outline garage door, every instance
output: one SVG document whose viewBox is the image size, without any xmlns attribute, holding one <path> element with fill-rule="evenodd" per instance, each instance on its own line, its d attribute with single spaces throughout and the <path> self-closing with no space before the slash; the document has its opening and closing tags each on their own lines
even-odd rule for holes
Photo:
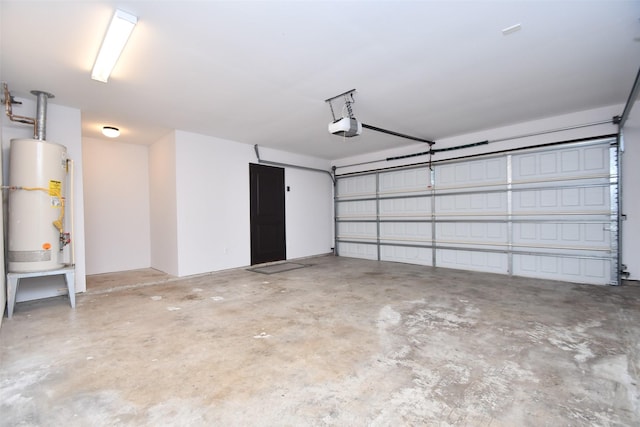
<svg viewBox="0 0 640 427">
<path fill-rule="evenodd" d="M 408 263 L 593 284 L 618 284 L 618 183 L 617 149 L 615 137 L 561 144 L 436 163 L 337 176 L 335 200 L 337 255 Z"/>
</svg>

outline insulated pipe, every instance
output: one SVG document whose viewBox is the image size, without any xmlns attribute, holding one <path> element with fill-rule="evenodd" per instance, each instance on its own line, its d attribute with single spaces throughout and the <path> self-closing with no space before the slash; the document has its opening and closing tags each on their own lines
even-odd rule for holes
<svg viewBox="0 0 640 427">
<path fill-rule="evenodd" d="M 32 90 L 31 93 L 37 97 L 37 113 L 35 123 L 35 130 L 34 139 L 42 141 L 46 141 L 46 122 L 47 104 L 48 98 L 52 98 L 55 96 L 47 92 L 36 90 Z"/>
</svg>

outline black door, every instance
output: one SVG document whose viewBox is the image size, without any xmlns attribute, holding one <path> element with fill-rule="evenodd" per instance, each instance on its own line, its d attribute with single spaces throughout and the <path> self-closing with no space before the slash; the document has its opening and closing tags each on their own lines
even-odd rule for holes
<svg viewBox="0 0 640 427">
<path fill-rule="evenodd" d="M 285 216 L 284 169 L 256 164 L 250 164 L 250 211 L 251 233 L 251 265 L 267 262 L 286 260 Z"/>
</svg>

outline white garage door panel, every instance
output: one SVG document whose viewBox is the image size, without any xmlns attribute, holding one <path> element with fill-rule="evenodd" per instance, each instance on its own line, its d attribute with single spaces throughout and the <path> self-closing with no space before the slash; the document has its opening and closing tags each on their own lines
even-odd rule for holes
<svg viewBox="0 0 640 427">
<path fill-rule="evenodd" d="M 607 225 L 598 223 L 590 224 L 554 223 L 517 223 L 513 225 L 513 241 L 514 245 L 518 246 L 540 247 L 544 248 L 549 247 L 572 248 L 576 250 L 609 250 L 611 246 L 610 237 L 610 233 Z"/>
<path fill-rule="evenodd" d="M 484 219 L 495 218 L 506 219 L 507 209 L 507 198 L 505 192 L 495 192 L 495 190 L 506 189 L 507 177 L 507 163 L 504 157 L 497 158 L 481 159 L 457 163 L 440 165 L 435 168 L 435 186 L 436 190 L 435 209 L 436 218 L 447 219 L 464 219 L 480 217 Z M 444 232 L 448 238 L 452 233 L 447 232 L 450 227 L 444 225 L 445 231 L 439 223 L 436 235 L 440 239 L 440 233 Z M 462 194 L 449 194 L 458 192 Z"/>
<path fill-rule="evenodd" d="M 432 250 L 427 248 L 404 247 L 383 245 L 381 248 L 381 260 L 407 263 L 414 264 L 432 266 Z"/>
<path fill-rule="evenodd" d="M 467 270 L 505 274 L 508 272 L 508 259 L 506 254 L 486 252 L 478 252 L 458 250 L 452 250 L 440 249 L 436 251 L 436 266 L 465 270 Z"/>
<path fill-rule="evenodd" d="M 430 171 L 427 167 L 417 169 L 405 170 L 380 173 L 379 182 L 379 191 L 381 195 L 397 194 L 402 193 L 407 193 L 426 192 L 430 187 Z"/>
<path fill-rule="evenodd" d="M 348 201 L 338 204 L 336 214 L 343 219 L 353 218 L 351 219 L 357 219 L 376 218 L 376 200 L 368 200 L 366 201 Z"/>
<path fill-rule="evenodd" d="M 424 196 L 422 197 L 413 197 L 401 199 L 380 199 L 379 203 L 380 215 L 382 219 L 400 219 L 417 218 L 424 219 L 431 216 L 431 198 Z"/>
<path fill-rule="evenodd" d="M 483 159 L 468 161 L 461 163 L 445 164 L 435 168 L 435 184 L 437 189 L 453 189 L 461 187 L 478 186 L 484 186 L 498 184 L 505 184 L 507 181 L 507 172 L 506 161 L 504 157 L 499 158 Z"/>
<path fill-rule="evenodd" d="M 470 159 L 453 160 L 432 164 L 433 173 L 428 167 L 409 167 L 405 169 L 379 171 L 350 177 L 338 177 L 337 193 L 338 239 L 370 242 L 369 247 L 337 245 L 340 255 L 354 256 L 478 271 L 483 271 L 584 283 L 605 284 L 617 282 L 617 181 L 616 148 L 611 146 L 615 138 L 603 139 L 543 147 Z M 340 218 L 365 221 L 357 223 L 340 222 Z"/>
<path fill-rule="evenodd" d="M 450 223 L 440 223 L 436 224 L 436 236 L 438 242 L 462 244 L 461 243 L 475 244 L 480 245 L 484 244 L 497 245 L 505 245 L 508 243 L 507 236 L 507 223 L 478 223 L 452 222 Z"/>
<path fill-rule="evenodd" d="M 380 237 L 381 241 L 388 242 L 411 243 L 420 242 L 424 244 L 431 244 L 431 223 L 380 223 Z"/>
<path fill-rule="evenodd" d="M 414 170 L 386 172 L 380 174 L 380 195 L 379 208 L 380 216 L 383 221 L 380 225 L 380 240 L 382 244 L 380 248 L 380 259 L 386 261 L 400 262 L 423 265 L 432 265 L 432 249 L 389 245 L 389 243 L 397 243 L 405 245 L 431 245 L 431 223 L 421 222 L 388 222 L 394 219 L 406 221 L 413 219 L 422 220 L 430 218 L 432 210 L 430 192 L 430 172 L 428 168 L 419 168 Z M 396 198 L 401 195 L 407 196 L 402 198 Z"/>
<path fill-rule="evenodd" d="M 377 205 L 376 200 L 349 200 L 349 198 L 363 197 L 368 198 L 375 197 L 376 187 L 376 177 L 367 175 L 347 178 L 337 181 L 337 195 L 346 200 L 336 205 L 336 214 L 338 219 L 345 220 L 365 220 L 373 222 L 338 222 L 336 226 L 336 235 L 338 240 L 362 241 L 371 243 L 376 242 L 377 231 L 375 222 Z M 374 244 L 340 243 L 335 246 L 339 254 L 352 257 L 372 259 L 377 259 L 377 250 Z"/>
<path fill-rule="evenodd" d="M 354 243 L 348 243 L 340 242 L 337 246 L 338 253 L 342 256 L 348 257 L 368 259 L 373 260 L 377 260 L 378 258 L 377 250 L 375 245 L 371 245 Z"/>
<path fill-rule="evenodd" d="M 365 195 L 375 195 L 376 189 L 376 178 L 372 175 L 366 175 L 362 176 L 358 176 L 341 179 L 337 181 L 337 194 L 341 197 L 355 197 Z"/>
<path fill-rule="evenodd" d="M 482 194 L 465 194 L 445 195 L 437 197 L 435 202 L 436 206 L 435 211 L 436 216 L 449 218 L 471 216 L 477 216 L 488 217 L 495 216 L 500 217 L 506 216 L 507 212 L 507 196 L 503 193 L 486 193 Z"/>
<path fill-rule="evenodd" d="M 363 240 L 373 242 L 375 242 L 377 238 L 377 225 L 373 222 L 344 222 L 338 224 L 337 233 L 340 239 L 345 240 Z"/>
<path fill-rule="evenodd" d="M 609 171 L 609 145 L 577 147 L 562 149 L 553 149 L 549 152 L 538 152 L 513 155 L 512 166 L 513 173 L 512 177 L 514 183 L 562 178 L 566 179 L 579 176 L 608 175 Z"/>
<path fill-rule="evenodd" d="M 605 215 L 609 214 L 610 210 L 609 185 L 604 186 L 598 183 L 599 186 L 595 187 L 581 188 L 570 188 L 514 191 L 513 196 L 513 214 L 521 216 L 526 215 L 535 216 L 539 214 L 554 214 L 559 215 L 572 214 L 584 214 Z"/>
<path fill-rule="evenodd" d="M 570 258 L 558 256 L 526 255 L 513 255 L 514 275 L 528 277 L 549 279 L 580 283 L 593 284 L 604 284 L 609 283 L 609 277 L 611 269 L 611 260 Z"/>
</svg>

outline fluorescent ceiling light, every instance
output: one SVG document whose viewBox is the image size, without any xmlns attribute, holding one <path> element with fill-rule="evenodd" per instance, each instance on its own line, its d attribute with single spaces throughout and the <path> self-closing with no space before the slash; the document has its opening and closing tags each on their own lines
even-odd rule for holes
<svg viewBox="0 0 640 427">
<path fill-rule="evenodd" d="M 92 71 L 91 78 L 106 83 L 127 41 L 137 22 L 137 17 L 121 10 L 117 9 L 112 19 L 99 51 Z"/>
<path fill-rule="evenodd" d="M 120 132 L 118 128 L 110 126 L 104 126 L 102 129 L 102 134 L 110 138 L 115 138 L 119 136 Z"/>
</svg>

